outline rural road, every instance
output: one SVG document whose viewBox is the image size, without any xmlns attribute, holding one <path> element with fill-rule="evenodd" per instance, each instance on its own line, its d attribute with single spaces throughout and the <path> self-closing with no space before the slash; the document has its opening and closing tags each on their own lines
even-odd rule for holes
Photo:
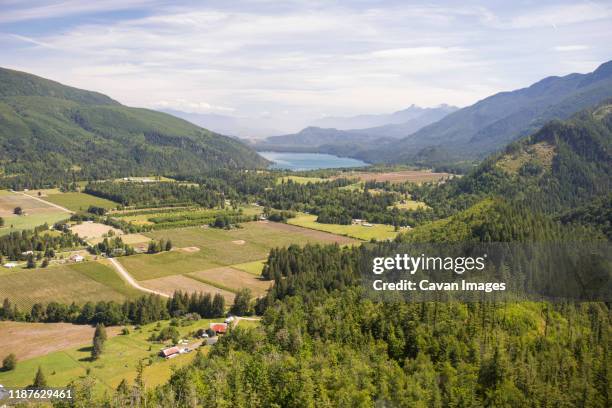
<svg viewBox="0 0 612 408">
<path fill-rule="evenodd" d="M 48 205 L 59 209 L 72 214 L 75 211 L 72 211 L 66 208 L 61 206 L 42 199 L 36 196 L 30 195 L 23 192 L 17 192 L 27 197 L 32 198 Z"/>
<path fill-rule="evenodd" d="M 143 287 L 137 283 L 134 279 L 120 263 L 114 258 L 108 258 L 111 263 L 117 271 L 127 283 L 138 290 L 158 295 L 163 297 L 170 298 L 167 294 L 154 290 Z"/>
</svg>

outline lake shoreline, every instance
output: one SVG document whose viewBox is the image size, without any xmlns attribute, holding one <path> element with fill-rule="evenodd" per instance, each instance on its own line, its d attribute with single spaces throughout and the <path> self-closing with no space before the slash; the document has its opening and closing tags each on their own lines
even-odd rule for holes
<svg viewBox="0 0 612 408">
<path fill-rule="evenodd" d="M 265 151 L 258 151 L 260 155 L 273 163 L 267 168 L 271 169 L 301 171 L 340 168 L 358 168 L 371 166 L 370 164 L 355 158 L 344 157 L 323 153 L 289 152 Z"/>
</svg>

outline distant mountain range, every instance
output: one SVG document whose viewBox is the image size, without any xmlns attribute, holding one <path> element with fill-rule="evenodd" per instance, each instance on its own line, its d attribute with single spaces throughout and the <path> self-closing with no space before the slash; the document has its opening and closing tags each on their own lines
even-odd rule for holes
<svg viewBox="0 0 612 408">
<path fill-rule="evenodd" d="M 325 118 L 316 123 L 348 127 L 348 131 L 333 127 L 325 128 L 313 126 L 306 128 L 295 134 L 269 137 L 262 141 L 258 141 L 255 145 L 258 150 L 275 150 L 310 151 L 349 155 L 356 154 L 363 149 L 409 135 L 426 125 L 436 122 L 459 108 L 445 105 L 434 108 L 423 108 L 413 105 L 406 109 L 389 114 L 373 115 L 362 115 L 344 118 Z"/>
<path fill-rule="evenodd" d="M 594 72 L 586 74 L 572 74 L 561 77 L 554 76 L 546 78 L 528 87 L 510 92 L 501 92 L 455 112 L 430 125 L 424 127 L 399 141 L 359 152 L 356 157 L 370 161 L 439 163 L 451 160 L 480 159 L 492 152 L 500 149 L 511 141 L 534 132 L 551 119 L 566 119 L 576 112 L 594 105 L 612 96 L 612 60 L 598 67 Z"/>
<path fill-rule="evenodd" d="M 326 118 L 316 123 L 324 125 L 333 125 L 339 128 L 348 126 L 355 127 L 387 121 L 392 121 L 385 124 L 367 128 L 343 130 L 335 128 L 308 127 L 297 134 L 270 137 L 254 146 L 259 150 L 296 151 L 310 151 L 354 157 L 369 162 L 407 163 L 434 166 L 456 162 L 480 160 L 489 154 L 499 150 L 512 141 L 532 133 L 552 119 L 566 119 L 576 112 L 594 105 L 612 96 L 612 61 L 603 64 L 591 73 L 548 77 L 528 87 L 509 92 L 500 92 L 463 109 L 458 109 L 444 105 L 438 108 L 425 109 L 412 106 L 405 110 L 388 115 L 363 115 L 350 118 Z"/>
<path fill-rule="evenodd" d="M 347 130 L 362 129 L 382 127 L 386 125 L 395 125 L 404 124 L 424 116 L 440 114 L 441 113 L 449 113 L 459 108 L 446 105 L 441 105 L 435 108 L 423 108 L 413 104 L 408 108 L 388 114 L 366 114 L 348 117 L 327 117 L 317 120 L 312 123 L 312 127 L 329 128 L 334 128 L 340 130 Z"/>
<path fill-rule="evenodd" d="M 253 168 L 266 166 L 267 161 L 241 142 L 212 132 L 170 115 L 151 110 L 127 107 L 104 95 L 71 87 L 23 72 L 0 68 L 0 183 L 16 187 L 54 185 L 58 180 L 69 181 L 76 179 L 99 179 L 128 175 L 169 174 L 192 174 L 218 168 Z"/>
<path fill-rule="evenodd" d="M 194 113 L 171 109 L 159 109 L 161 111 L 186 120 L 197 125 L 221 134 L 244 139 L 253 139 L 264 138 L 271 135 L 281 133 L 280 130 L 270 126 L 270 121 L 254 118 L 237 117 L 233 116 L 211 113 Z"/>
</svg>

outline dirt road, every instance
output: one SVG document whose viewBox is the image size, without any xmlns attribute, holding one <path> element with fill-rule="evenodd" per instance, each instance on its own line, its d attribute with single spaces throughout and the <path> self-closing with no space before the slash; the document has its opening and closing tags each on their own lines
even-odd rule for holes
<svg viewBox="0 0 612 408">
<path fill-rule="evenodd" d="M 141 291 L 158 295 L 168 298 L 170 296 L 162 292 L 146 288 L 140 285 L 128 272 L 115 258 L 109 258 L 110 262 L 116 270 L 127 283 L 133 287 Z"/>
<path fill-rule="evenodd" d="M 61 206 L 42 199 L 36 196 L 27 194 L 23 192 L 16 192 L 30 198 L 32 198 L 48 205 L 59 209 L 66 212 L 73 214 L 75 212 Z"/>
</svg>

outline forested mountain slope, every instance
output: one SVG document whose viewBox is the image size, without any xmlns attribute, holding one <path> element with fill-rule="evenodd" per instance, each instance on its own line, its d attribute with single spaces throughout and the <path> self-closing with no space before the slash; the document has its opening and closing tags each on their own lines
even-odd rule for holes
<svg viewBox="0 0 612 408">
<path fill-rule="evenodd" d="M 236 140 L 214 133 L 172 116 L 151 110 L 127 107 L 101 94 L 77 89 L 25 73 L 0 68 L 0 172 L 2 185 L 16 188 L 49 186 L 71 179 L 98 179 L 120 176 L 158 174 L 191 174 L 221 167 L 230 168 L 252 168 L 264 166 L 266 161 L 249 148 Z"/>
<path fill-rule="evenodd" d="M 479 159 L 501 148 L 511 141 L 534 132 L 551 119 L 566 119 L 576 112 L 598 103 L 607 98 L 612 97 L 612 60 L 603 64 L 590 74 L 572 74 L 561 77 L 548 77 L 526 88 L 508 92 L 502 92 L 491 96 L 447 116 L 437 122 L 423 128 L 398 142 L 391 143 L 380 148 L 360 153 L 358 157 L 364 160 L 394 162 L 410 161 L 434 164 L 439 163 L 442 158 L 446 160 Z"/>
<path fill-rule="evenodd" d="M 444 208 L 447 214 L 463 209 L 487 196 L 499 196 L 523 202 L 531 208 L 551 214 L 561 214 L 571 209 L 588 204 L 595 198 L 609 196 L 612 185 L 612 102 L 605 102 L 595 107 L 579 112 L 567 121 L 552 121 L 533 134 L 509 145 L 503 151 L 488 158 L 475 170 L 464 177 L 454 179 L 439 187 L 423 186 L 414 191 L 416 197 L 437 208 Z"/>
</svg>

